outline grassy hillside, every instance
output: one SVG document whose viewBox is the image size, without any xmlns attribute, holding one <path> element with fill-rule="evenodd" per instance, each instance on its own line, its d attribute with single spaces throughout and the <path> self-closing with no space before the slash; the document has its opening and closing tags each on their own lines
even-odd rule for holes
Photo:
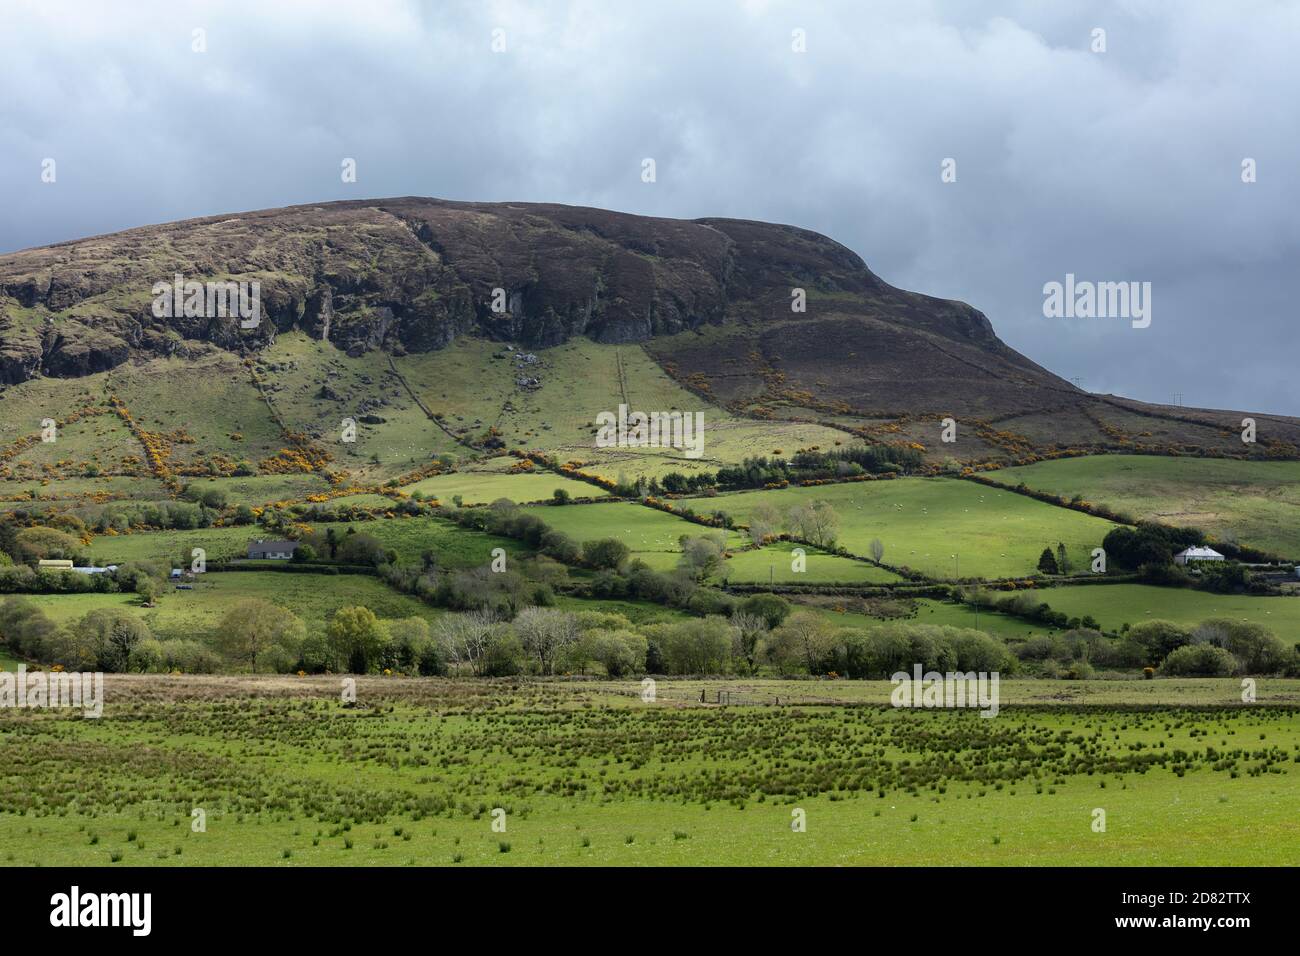
<svg viewBox="0 0 1300 956">
<path fill-rule="evenodd" d="M 1069 498 L 1077 494 L 1092 502 L 1104 504 L 1135 518 L 1201 528 L 1222 540 L 1233 540 L 1282 555 L 1300 558 L 1300 462 L 1177 458 L 1128 455 L 1104 455 L 1048 461 L 989 473 L 990 479 L 1012 486 L 1022 482 L 1028 487 Z"/>
<path fill-rule="evenodd" d="M 968 628 L 975 629 L 1013 641 L 1047 633 L 1048 628 L 1005 615 L 983 612 L 977 615 L 972 608 L 932 599 L 915 599 L 916 614 L 899 619 L 911 623 Z M 842 599 L 831 599 L 831 602 L 821 602 L 817 609 L 826 619 L 837 626 L 856 628 L 870 628 L 890 619 L 847 609 L 835 611 L 833 602 Z"/>
<path fill-rule="evenodd" d="M 726 579 L 732 583 L 819 584 L 880 584 L 902 580 L 897 574 L 865 562 L 826 553 L 810 547 L 804 547 L 804 571 L 793 570 L 795 558 L 792 553 L 797 546 L 785 541 L 761 548 L 735 552 L 726 562 Z"/>
<path fill-rule="evenodd" d="M 465 506 L 487 504 L 505 497 L 517 503 L 528 503 L 551 499 L 556 489 L 563 489 L 573 497 L 607 497 L 608 492 L 597 486 L 543 471 L 531 474 L 508 474 L 497 471 L 466 470 L 451 474 L 425 479 L 404 487 L 403 492 L 409 495 L 418 492 L 427 497 L 437 498 L 441 503 L 450 504 L 455 496 L 460 495 Z"/>
<path fill-rule="evenodd" d="M 766 504 L 785 514 L 798 505 L 817 500 L 829 501 L 839 518 L 838 544 L 856 554 L 868 556 L 872 539 L 879 538 L 884 546 L 883 562 L 896 566 L 907 566 L 938 577 L 975 576 L 990 578 L 1032 574 L 1043 549 L 1064 542 L 1075 565 L 1084 566 L 1092 548 L 1098 547 L 1112 524 L 1094 517 L 956 479 L 902 479 L 728 494 L 710 500 L 710 504 L 744 523 L 757 505 Z"/>
<path fill-rule="evenodd" d="M 310 527 L 323 530 L 333 527 L 342 534 L 351 529 L 371 535 L 398 552 L 400 561 L 419 561 L 424 549 L 436 550 L 444 567 L 464 567 L 486 564 L 494 547 L 517 553 L 519 546 L 511 540 L 462 529 L 448 521 L 435 518 L 402 518 L 352 522 L 315 522 Z M 245 526 L 176 531 L 147 532 L 95 537 L 89 548 L 97 564 L 121 563 L 132 561 L 177 561 L 181 552 L 197 547 L 206 549 L 208 560 L 246 556 L 249 541 L 270 536 L 257 526 Z"/>
<path fill-rule="evenodd" d="M 241 600 L 261 597 L 300 616 L 310 629 L 321 630 L 334 611 L 346 605 L 365 605 L 381 618 L 388 619 L 418 616 L 432 621 L 443 612 L 417 599 L 394 591 L 376 578 L 362 575 L 339 575 L 324 579 L 317 576 L 273 572 L 239 571 L 200 575 L 192 590 L 167 589 L 155 608 L 143 608 L 133 594 L 32 595 L 29 599 L 42 608 L 51 619 L 65 623 L 99 607 L 120 607 L 145 620 L 155 635 L 172 638 L 200 639 L 215 627 L 225 613 Z"/>
<path fill-rule="evenodd" d="M 311 435 L 333 456 L 337 466 L 346 469 L 356 482 L 375 482 L 418 469 L 440 454 L 464 452 L 458 444 L 424 414 L 391 369 L 386 355 L 375 350 L 353 358 L 328 344 L 299 333 L 278 337 L 274 345 L 263 353 L 259 375 L 278 413 L 291 430 Z M 356 424 L 355 442 L 342 440 L 343 421 L 350 418 Z M 365 421 L 366 416 L 382 420 L 375 422 Z"/>
<path fill-rule="evenodd" d="M 185 434 L 193 439 L 192 443 L 178 441 L 170 443 L 167 465 L 174 473 L 204 474 L 210 466 L 246 461 L 254 465 L 274 455 L 288 442 L 252 382 L 249 369 L 235 356 L 215 352 L 196 361 L 178 358 L 157 359 L 137 365 L 120 366 L 107 376 L 106 391 L 119 397 L 140 429 L 161 434 Z"/>
<path fill-rule="evenodd" d="M 534 353 L 508 352 L 500 344 L 463 338 L 440 352 L 399 357 L 395 365 L 428 406 L 452 430 L 466 439 L 479 439 L 492 426 L 507 447 L 545 450 L 563 461 L 583 461 L 592 472 L 611 478 L 661 475 L 668 471 L 694 472 L 755 455 L 769 455 L 779 447 L 790 453 L 801 447 L 858 441 L 841 432 L 814 424 L 759 422 L 739 418 L 679 385 L 638 346 L 614 346 L 579 340 Z M 596 448 L 596 417 L 603 412 L 617 413 L 620 403 L 644 412 L 701 411 L 705 422 L 703 458 L 691 459 L 672 448 Z M 537 364 L 518 364 L 516 354 L 535 354 Z M 516 385 L 519 377 L 538 379 L 537 388 Z"/>
<path fill-rule="evenodd" d="M 1166 619 L 1185 624 L 1195 624 L 1210 618 L 1229 618 L 1253 622 L 1266 627 L 1290 644 L 1300 636 L 1300 596 L 1264 597 L 1240 595 L 1222 595 L 1184 589 L 1165 588 L 1133 584 L 1101 586 L 1064 586 L 1036 592 L 1054 609 L 1073 617 L 1091 613 L 1106 629 L 1117 629 L 1124 623 L 1134 624 L 1151 619 Z"/>
<path fill-rule="evenodd" d="M 679 537 L 708 534 L 713 530 L 632 502 L 615 502 L 607 504 L 557 506 L 534 506 L 529 509 L 550 526 L 569 535 L 579 542 L 612 537 L 623 541 L 637 556 L 653 554 L 676 554 L 680 552 Z M 735 545 L 743 542 L 740 534 L 724 532 L 724 536 Z"/>
</svg>

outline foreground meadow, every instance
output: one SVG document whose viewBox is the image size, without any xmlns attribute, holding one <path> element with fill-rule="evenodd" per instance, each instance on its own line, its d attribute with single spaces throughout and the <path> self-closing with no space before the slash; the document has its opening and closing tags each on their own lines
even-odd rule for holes
<svg viewBox="0 0 1300 956">
<path fill-rule="evenodd" d="M 1295 864 L 1300 861 L 1300 824 L 1294 813 L 1300 745 L 1300 681 L 1260 681 L 1258 704 L 1242 705 L 1237 681 L 1005 682 L 1000 716 L 985 720 L 972 711 L 899 710 L 887 706 L 888 683 L 830 681 L 660 682 L 654 703 L 642 701 L 640 682 L 558 682 L 359 678 L 353 706 L 339 700 L 340 678 L 109 677 L 104 718 L 91 721 L 65 713 L 0 710 L 0 858 L 9 865 L 752 865 Z M 721 691 L 731 691 L 735 707 L 700 704 Z M 1095 830 L 1098 809 L 1105 812 L 1105 832 Z M 801 815 L 807 831 L 790 828 Z"/>
</svg>

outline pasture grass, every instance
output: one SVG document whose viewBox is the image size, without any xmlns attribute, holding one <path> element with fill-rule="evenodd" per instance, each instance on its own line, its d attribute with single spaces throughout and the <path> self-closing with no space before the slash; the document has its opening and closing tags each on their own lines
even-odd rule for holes
<svg viewBox="0 0 1300 956">
<path fill-rule="evenodd" d="M 1268 628 L 1291 644 L 1300 634 L 1300 596 L 1272 596 L 1224 595 L 1182 588 L 1169 588 L 1138 584 L 1062 586 L 1034 592 L 1053 609 L 1072 617 L 1090 614 L 1107 630 L 1117 631 L 1125 622 L 1132 625 L 1151 619 L 1164 619 L 1191 626 L 1211 618 L 1228 618 L 1255 623 Z"/>
<path fill-rule="evenodd" d="M 884 546 L 883 562 L 896 567 L 909 567 L 939 578 L 967 577 L 998 578 L 1034 574 L 1042 549 L 1064 542 L 1075 566 L 1085 567 L 1091 552 L 1115 525 L 1096 517 L 1042 503 L 1024 496 L 950 478 L 908 478 L 726 494 L 708 500 L 708 507 L 721 509 L 743 524 L 758 504 L 767 504 L 785 516 L 796 506 L 819 500 L 830 502 L 839 518 L 838 544 L 856 555 L 869 556 L 871 540 L 879 538 Z"/>
<path fill-rule="evenodd" d="M 831 554 L 806 546 L 801 546 L 788 542 L 778 542 L 761 548 L 734 552 L 725 562 L 725 578 L 732 583 L 750 583 L 844 585 L 879 584 L 901 581 L 901 577 L 889 570 L 866 562 Z M 804 570 L 795 570 L 797 558 L 793 553 L 797 547 L 804 551 Z"/>
<path fill-rule="evenodd" d="M 441 504 L 450 505 L 454 495 L 460 495 L 465 506 L 488 504 L 504 497 L 519 504 L 531 503 L 552 499 L 555 489 L 563 489 L 573 497 L 608 497 L 608 492 L 600 487 L 547 472 L 511 474 L 495 472 L 462 471 L 428 478 L 401 489 L 408 495 L 418 491 L 427 497 L 437 498 Z"/>
<path fill-rule="evenodd" d="M 1200 528 L 1218 537 L 1229 536 L 1245 544 L 1285 556 L 1300 557 L 1300 461 L 1249 461 L 1129 455 L 1099 455 L 1042 462 L 987 473 L 990 479 L 1012 487 L 1023 481 L 1028 487 L 1069 498 L 1077 494 L 1094 503 L 1105 504 L 1134 518 Z"/>
<path fill-rule="evenodd" d="M 607 685 L 365 678 L 359 681 L 355 708 L 340 703 L 337 678 L 222 679 L 110 677 L 103 719 L 16 709 L 0 713 L 0 746 L 8 772 L 0 781 L 0 837 L 9 865 L 167 866 L 188 865 L 956 865 L 1293 865 L 1300 861 L 1300 824 L 1293 813 L 1300 730 L 1295 706 L 1177 705 L 1164 702 L 1175 681 L 1124 682 L 1102 688 L 1149 692 L 1148 703 L 1006 705 L 994 720 L 969 711 L 903 710 L 863 703 L 716 707 L 664 695 L 651 705 Z M 1188 696 L 1197 700 L 1228 695 L 1230 682 L 1200 682 Z M 888 683 L 815 682 L 879 698 Z M 506 810 L 506 833 L 492 830 L 494 807 Z M 195 807 L 206 814 L 206 832 L 190 830 Z M 1106 832 L 1093 832 L 1096 809 L 1106 811 Z M 797 810 L 806 818 L 806 833 L 791 830 Z"/>
<path fill-rule="evenodd" d="M 378 579 L 364 575 L 325 576 L 281 572 L 234 571 L 214 572 L 198 576 L 191 591 L 166 588 L 154 608 L 144 608 L 135 595 L 118 593 L 54 595 L 30 595 L 26 597 L 56 622 L 69 623 L 95 608 L 118 607 L 142 618 L 156 635 L 177 638 L 200 638 L 215 628 L 225 613 L 242 600 L 256 598 L 269 601 L 299 616 L 311 632 L 322 632 L 329 617 L 342 605 L 366 605 L 381 619 L 420 617 L 432 621 L 444 612 L 406 594 L 394 590 Z"/>
<path fill-rule="evenodd" d="M 430 517 L 411 517 L 347 522 L 312 522 L 307 526 L 323 531 L 333 527 L 342 535 L 350 529 L 370 534 L 398 553 L 399 563 L 418 562 L 425 550 L 432 550 L 438 555 L 440 566 L 452 568 L 470 567 L 489 563 L 493 548 L 501 547 L 511 554 L 519 554 L 522 549 L 518 542 L 461 528 L 448 520 Z M 91 555 L 98 564 L 144 561 L 177 562 L 194 547 L 206 549 L 208 560 L 245 557 L 250 541 L 272 536 L 259 526 L 232 526 L 216 528 L 147 532 L 95 537 L 90 546 Z"/>
<path fill-rule="evenodd" d="M 633 502 L 613 502 L 609 503 L 561 506 L 539 505 L 527 508 L 551 527 L 568 535 L 578 542 L 607 538 L 616 538 L 626 543 L 636 557 L 651 555 L 677 555 L 681 550 L 679 538 L 705 535 L 718 531 Z M 739 533 L 722 531 L 729 546 L 740 546 L 744 540 Z M 654 565 L 653 559 L 647 558 L 647 563 Z M 667 560 L 675 564 L 676 557 Z"/>
</svg>

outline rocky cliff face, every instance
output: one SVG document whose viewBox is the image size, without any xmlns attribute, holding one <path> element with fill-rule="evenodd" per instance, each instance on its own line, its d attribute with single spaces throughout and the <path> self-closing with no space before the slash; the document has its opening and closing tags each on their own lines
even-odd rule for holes
<svg viewBox="0 0 1300 956">
<path fill-rule="evenodd" d="M 345 350 L 439 350 L 460 335 L 475 333 L 533 348 L 551 347 L 579 334 L 604 343 L 640 342 L 712 324 L 799 320 L 790 307 L 792 287 L 835 302 L 838 313 L 864 316 L 996 354 L 1036 374 L 1047 375 L 1000 343 L 985 317 L 968 306 L 895 290 L 874 276 L 854 253 L 825 237 L 792 227 L 732 220 L 666 220 L 556 205 L 463 203 L 409 198 L 302 206 L 153 226 L 0 256 L 0 382 L 13 383 L 38 375 L 77 376 L 112 368 L 138 354 L 183 354 L 187 342 L 201 341 L 234 351 L 258 350 L 282 331 L 298 327 Z M 184 281 L 258 281 L 263 321 L 255 329 L 241 329 L 237 316 L 195 315 L 157 318 L 153 309 L 155 283 L 171 283 L 178 274 Z"/>
</svg>

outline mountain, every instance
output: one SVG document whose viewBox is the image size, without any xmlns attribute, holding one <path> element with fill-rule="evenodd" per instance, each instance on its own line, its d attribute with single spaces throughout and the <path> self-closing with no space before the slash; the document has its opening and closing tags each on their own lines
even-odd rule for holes
<svg viewBox="0 0 1300 956">
<path fill-rule="evenodd" d="M 419 197 L 300 206 L 154 225 L 0 256 L 0 382 L 13 385 L 37 378 L 76 378 L 163 356 L 196 361 L 216 350 L 243 355 L 262 352 L 282 334 L 297 329 L 355 359 L 376 350 L 398 356 L 439 351 L 462 337 L 477 337 L 543 351 L 581 337 L 600 343 L 639 345 L 673 378 L 700 397 L 745 417 L 816 420 L 867 436 L 920 439 L 937 454 L 937 420 L 948 415 L 974 426 L 951 451 L 962 459 L 1000 458 L 1075 448 L 1293 457 L 1300 442 L 1300 420 L 1257 414 L 1260 444 L 1248 448 L 1238 440 L 1243 413 L 1165 407 L 1084 393 L 1001 342 L 985 315 L 966 304 L 894 288 L 875 275 L 855 253 L 827 237 L 791 226 L 727 219 L 672 220 L 551 204 L 450 202 Z M 241 329 L 237 317 L 155 317 L 154 285 L 184 280 L 258 281 L 263 321 L 254 329 Z M 806 310 L 791 307 L 801 289 Z"/>
</svg>

